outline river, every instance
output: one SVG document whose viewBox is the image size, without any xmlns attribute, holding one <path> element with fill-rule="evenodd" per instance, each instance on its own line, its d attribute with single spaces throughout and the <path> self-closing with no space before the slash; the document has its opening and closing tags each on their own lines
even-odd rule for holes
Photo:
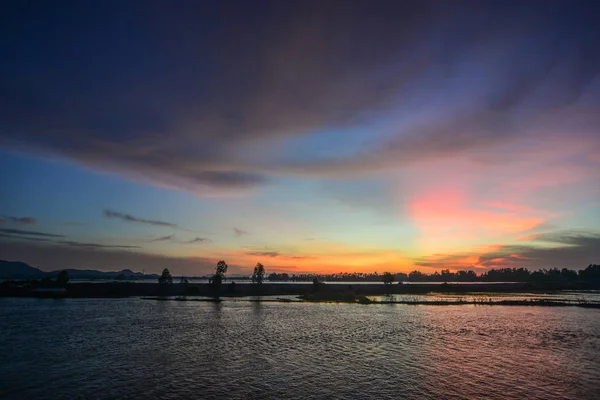
<svg viewBox="0 0 600 400">
<path fill-rule="evenodd" d="M 169 399 L 203 398 L 252 399 L 258 398 L 335 399 L 597 399 L 600 392 L 600 310 L 574 307 L 444 306 L 331 304 L 224 301 L 220 303 L 154 301 L 138 299 L 69 299 L 57 300 L 1 298 L 0 303 L 0 397 L 7 399 L 114 399 L 118 398 Z"/>
</svg>

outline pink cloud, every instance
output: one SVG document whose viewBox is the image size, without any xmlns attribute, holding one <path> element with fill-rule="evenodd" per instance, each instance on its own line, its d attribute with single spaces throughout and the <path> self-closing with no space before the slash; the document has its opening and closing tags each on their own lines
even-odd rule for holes
<svg viewBox="0 0 600 400">
<path fill-rule="evenodd" d="M 530 208 L 505 206 L 498 211 L 482 208 L 486 203 L 475 203 L 469 200 L 465 192 L 451 188 L 438 188 L 417 196 L 410 201 L 407 208 L 410 219 L 428 241 L 456 240 L 471 241 L 483 237 L 494 237 L 526 231 L 534 228 L 544 222 L 543 218 L 533 215 Z"/>
<path fill-rule="evenodd" d="M 484 202 L 483 205 L 490 207 L 508 211 L 519 212 L 532 213 L 536 211 L 532 207 L 507 203 L 496 201 L 492 201 L 490 202 Z"/>
</svg>

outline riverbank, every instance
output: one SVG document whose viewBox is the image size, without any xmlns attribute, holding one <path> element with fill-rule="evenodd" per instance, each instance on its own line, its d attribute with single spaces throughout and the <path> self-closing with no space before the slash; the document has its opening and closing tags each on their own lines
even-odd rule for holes
<svg viewBox="0 0 600 400">
<path fill-rule="evenodd" d="M 44 284 L 40 282 L 11 282 L 0 285 L 0 297 L 57 297 L 80 298 L 95 298 L 173 296 L 222 297 L 253 296 L 304 296 L 308 299 L 317 296 L 321 298 L 350 298 L 363 296 L 408 295 L 425 295 L 429 293 L 454 293 L 458 294 L 475 293 L 541 293 L 568 290 L 591 290 L 599 288 L 581 284 L 565 284 L 548 282 L 536 283 L 436 284 L 394 284 L 390 285 L 378 284 L 321 284 L 317 285 L 302 283 L 270 283 L 260 285 L 225 283 L 218 289 L 208 284 L 169 284 L 165 285 L 149 283 L 115 282 L 103 283 L 72 283 L 59 287 Z"/>
</svg>

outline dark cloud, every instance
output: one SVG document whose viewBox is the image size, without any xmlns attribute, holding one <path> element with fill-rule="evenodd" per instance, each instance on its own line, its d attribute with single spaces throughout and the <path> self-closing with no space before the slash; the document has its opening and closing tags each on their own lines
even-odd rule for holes
<svg viewBox="0 0 600 400">
<path fill-rule="evenodd" d="M 475 268 L 474 266 L 465 264 L 464 258 L 476 256 L 478 260 L 476 267 L 479 269 L 524 267 L 529 269 L 560 268 L 581 269 L 591 264 L 600 262 L 600 233 L 592 231 L 581 231 L 568 230 L 532 235 L 524 245 L 509 245 L 499 246 L 496 250 L 488 251 L 438 255 L 421 258 L 414 261 L 416 266 L 439 269 L 444 268 L 458 269 Z M 544 242 L 554 244 L 553 246 L 544 245 Z"/>
<path fill-rule="evenodd" d="M 207 243 L 212 242 L 212 240 L 208 238 L 199 237 L 195 237 L 197 238 L 192 239 L 188 242 L 186 243 Z"/>
<path fill-rule="evenodd" d="M 157 238 L 153 240 L 152 241 L 152 242 L 165 241 L 170 241 L 174 236 L 174 234 L 171 234 Z"/>
<path fill-rule="evenodd" d="M 22 241 L 45 242 L 49 244 L 68 246 L 75 247 L 81 247 L 101 249 L 105 248 L 108 249 L 114 248 L 123 249 L 127 249 L 140 248 L 140 246 L 124 245 L 110 245 L 94 243 L 63 240 L 58 240 L 53 238 L 64 237 L 59 235 L 50 236 L 51 238 L 32 236 L 20 236 L 2 233 L 0 233 L 0 238 Z"/>
<path fill-rule="evenodd" d="M 250 251 L 245 254 L 252 256 L 266 257 L 271 258 L 276 258 L 288 260 L 299 260 L 312 259 L 315 257 L 307 256 L 298 256 L 286 255 L 281 253 L 277 251 Z"/>
<path fill-rule="evenodd" d="M 56 241 L 55 243 L 61 244 L 74 247 L 81 247 L 101 249 L 129 249 L 140 248 L 140 246 L 124 245 L 109 245 L 94 243 L 79 242 L 71 241 Z"/>
<path fill-rule="evenodd" d="M 0 238 L 3 238 L 17 240 L 35 241 L 44 242 L 52 242 L 52 240 L 50 239 L 46 239 L 38 237 L 19 236 L 2 233 L 0 233 Z"/>
<path fill-rule="evenodd" d="M 273 257 L 272 258 L 280 256 L 280 253 L 275 251 L 252 251 L 254 252 L 249 252 L 246 254 L 254 256 Z"/>
<path fill-rule="evenodd" d="M 596 26 L 597 3 L 593 1 L 511 2 L 486 1 L 352 2 L 275 2 L 258 8 L 246 2 L 211 2 L 127 4 L 99 6 L 81 3 L 52 7 L 4 9 L 1 22 L 5 29 L 3 52 L 0 145 L 71 159 L 85 165 L 166 186 L 209 195 L 252 189 L 280 175 L 352 177 L 357 174 L 465 152 L 485 158 L 496 146 L 531 135 L 542 143 L 547 132 L 568 132 L 574 139 L 586 134 L 592 150 L 600 147 L 595 128 L 600 125 L 599 101 L 600 56 L 596 49 L 600 34 Z M 286 150 L 285 140 L 312 136 L 318 131 L 366 126 L 361 143 L 346 155 Z M 345 135 L 326 142 L 323 147 L 338 149 L 348 145 Z M 388 128 L 371 129 L 369 124 L 380 117 L 393 121 Z"/>
<path fill-rule="evenodd" d="M 0 232 L 8 234 L 39 237 L 52 237 L 57 238 L 64 237 L 63 235 L 53 234 L 35 231 L 24 230 L 18 229 L 0 229 Z"/>
<path fill-rule="evenodd" d="M 468 257 L 474 256 L 474 253 L 456 253 L 454 254 L 438 254 L 428 257 L 421 257 L 414 260 L 413 264 L 417 269 L 426 268 L 434 270 L 445 269 L 462 270 L 467 269 L 480 270 L 482 271 L 488 268 L 476 266 L 466 264 L 464 260 Z"/>
<path fill-rule="evenodd" d="M 582 247 L 592 247 L 600 242 L 600 234 L 584 230 L 565 230 L 563 231 L 550 232 L 532 235 L 531 240 L 533 241 L 557 243 Z"/>
<path fill-rule="evenodd" d="M 197 175 L 195 178 L 206 184 L 218 188 L 237 187 L 242 188 L 246 187 L 250 188 L 266 182 L 266 178 L 258 174 L 231 171 L 231 172 L 208 171 Z"/>
<path fill-rule="evenodd" d="M 249 235 L 250 233 L 247 231 L 240 229 L 236 227 L 234 229 L 234 233 L 236 237 L 237 237 L 245 235 Z"/>
<path fill-rule="evenodd" d="M 3 215 L 4 219 L 0 219 L 0 223 L 5 221 L 9 221 L 14 223 L 17 224 L 28 225 L 32 225 L 36 223 L 37 222 L 35 218 L 31 217 L 20 217 L 8 216 L 4 216 Z"/>
<path fill-rule="evenodd" d="M 496 251 L 484 254 L 479 257 L 479 263 L 484 266 L 491 266 L 504 263 L 507 267 L 518 266 L 533 268 L 568 268 L 581 269 L 592 263 L 598 263 L 600 259 L 599 248 L 600 250 L 600 233 L 589 231 L 560 231 L 540 235 L 531 239 L 530 244 L 520 245 L 509 245 L 501 247 Z M 539 242 L 546 242 L 558 244 L 554 246 L 542 246 Z"/>
<path fill-rule="evenodd" d="M 113 218 L 118 219 L 129 222 L 140 223 L 147 224 L 155 226 L 159 226 L 175 228 L 179 228 L 177 224 L 162 221 L 139 218 L 135 217 L 131 215 L 106 209 L 103 214 L 108 218 Z"/>
<path fill-rule="evenodd" d="M 144 269 L 146 273 L 160 273 L 164 267 L 168 267 L 173 275 L 200 276 L 210 273 L 214 268 L 216 261 L 208 258 L 194 257 L 178 258 L 140 252 L 134 250 L 114 248 L 99 248 L 92 246 L 49 245 L 42 243 L 0 242 L 0 252 L 3 258 L 23 261 L 31 265 L 35 265 L 46 271 L 71 268 L 82 269 L 92 269 L 104 271 L 114 271 L 128 268 L 137 271 Z M 248 272 L 249 268 L 245 269 L 236 265 L 228 264 L 232 273 Z"/>
</svg>

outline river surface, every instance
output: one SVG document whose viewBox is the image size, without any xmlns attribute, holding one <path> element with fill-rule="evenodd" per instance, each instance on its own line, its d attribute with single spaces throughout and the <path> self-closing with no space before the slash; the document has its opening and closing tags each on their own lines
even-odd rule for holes
<svg viewBox="0 0 600 400">
<path fill-rule="evenodd" d="M 0 399 L 190 399 L 195 398 L 260 399 L 369 399 L 600 399 L 600 310 L 574 307 L 444 306 L 331 304 L 224 301 L 220 303 L 155 301 L 136 299 L 0 299 Z"/>
<path fill-rule="evenodd" d="M 117 280 L 115 279 L 70 279 L 70 283 L 125 283 L 147 283 L 156 284 L 158 280 L 154 279 Z M 441 281 L 437 282 L 411 282 L 403 281 L 402 284 L 435 285 L 447 284 L 458 285 L 481 285 L 500 284 L 521 283 L 523 282 L 487 282 L 483 281 L 465 282 L 445 282 Z M 325 284 L 344 285 L 367 285 L 380 284 L 384 283 L 380 280 L 378 281 L 326 281 Z M 266 280 L 262 284 L 301 284 L 312 285 L 313 281 L 270 281 Z M 237 284 L 252 284 L 251 279 L 239 279 L 234 277 L 225 279 L 225 285 L 234 282 Z M 199 284 L 209 284 L 209 279 L 203 278 L 187 278 L 188 283 Z M 173 283 L 180 283 L 180 278 L 174 276 Z M 394 284 L 398 284 L 400 282 L 394 282 Z"/>
</svg>

